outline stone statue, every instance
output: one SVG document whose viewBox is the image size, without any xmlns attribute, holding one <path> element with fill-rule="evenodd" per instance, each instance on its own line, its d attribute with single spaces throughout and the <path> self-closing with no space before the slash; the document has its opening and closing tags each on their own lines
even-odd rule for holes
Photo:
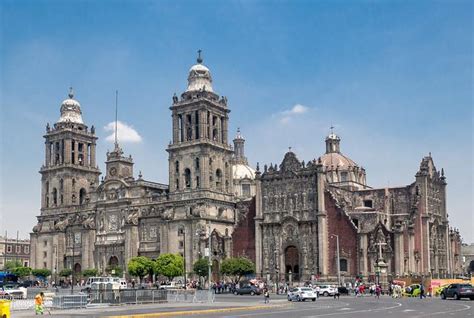
<svg viewBox="0 0 474 318">
<path fill-rule="evenodd" d="M 85 229 L 95 229 L 95 219 L 94 215 L 90 215 L 87 219 L 84 220 L 82 224 Z"/>
</svg>

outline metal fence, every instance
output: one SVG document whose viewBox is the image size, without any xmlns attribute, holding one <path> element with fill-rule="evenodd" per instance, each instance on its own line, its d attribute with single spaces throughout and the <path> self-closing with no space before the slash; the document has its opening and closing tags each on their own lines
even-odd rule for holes
<svg viewBox="0 0 474 318">
<path fill-rule="evenodd" d="M 206 290 L 177 290 L 137 289 L 113 290 L 107 290 L 92 290 L 87 294 L 61 295 L 55 295 L 52 293 L 45 293 L 45 300 L 44 307 L 51 309 L 68 309 L 115 305 L 130 304 L 161 303 L 212 303 L 215 299 L 215 294 Z M 12 299 L 11 310 L 22 310 L 34 308 L 34 299 L 15 299 L 6 295 L 4 298 Z"/>
</svg>

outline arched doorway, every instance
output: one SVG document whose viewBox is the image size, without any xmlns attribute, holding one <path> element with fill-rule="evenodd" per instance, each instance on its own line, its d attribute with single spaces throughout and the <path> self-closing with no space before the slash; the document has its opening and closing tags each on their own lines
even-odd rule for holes
<svg viewBox="0 0 474 318">
<path fill-rule="evenodd" d="M 75 284 L 80 281 L 81 277 L 82 268 L 80 264 L 78 263 L 77 262 L 74 266 L 74 274 L 73 281 Z"/>
<path fill-rule="evenodd" d="M 299 252 L 296 246 L 288 246 L 285 250 L 285 271 L 287 275 L 289 275 L 291 271 L 293 280 L 299 280 Z"/>
<path fill-rule="evenodd" d="M 114 268 L 118 266 L 119 265 L 118 258 L 115 256 L 111 256 L 108 263 L 109 267 Z"/>
</svg>

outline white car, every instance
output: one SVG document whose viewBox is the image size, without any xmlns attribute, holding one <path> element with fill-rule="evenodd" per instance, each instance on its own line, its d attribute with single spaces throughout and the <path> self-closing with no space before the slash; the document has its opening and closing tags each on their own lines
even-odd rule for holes
<svg viewBox="0 0 474 318">
<path fill-rule="evenodd" d="M 319 295 L 328 296 L 335 296 L 333 295 L 337 293 L 337 287 L 333 285 L 319 285 Z"/>
<path fill-rule="evenodd" d="M 312 301 L 316 301 L 317 297 L 316 293 L 311 288 L 307 287 L 298 287 L 291 289 L 288 292 L 288 296 L 287 294 L 288 301 L 294 301 L 292 300 L 300 301 L 304 301 L 307 299 L 311 299 Z"/>
<path fill-rule="evenodd" d="M 26 299 L 27 297 L 27 288 L 22 287 L 12 286 L 7 285 L 0 289 L 0 295 L 3 296 L 8 296 L 12 298 L 13 299 Z"/>
</svg>

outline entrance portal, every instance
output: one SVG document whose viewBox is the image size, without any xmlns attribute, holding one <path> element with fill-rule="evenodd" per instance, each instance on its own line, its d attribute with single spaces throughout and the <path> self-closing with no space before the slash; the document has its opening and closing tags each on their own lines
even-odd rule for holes
<svg viewBox="0 0 474 318">
<path fill-rule="evenodd" d="M 113 257 L 110 257 L 109 261 L 109 265 L 112 269 L 113 268 L 117 267 L 119 262 L 118 263 L 118 258 L 115 256 L 111 256 Z"/>
<path fill-rule="evenodd" d="M 291 272 L 293 280 L 299 280 L 300 273 L 299 272 L 299 253 L 298 249 L 294 246 L 288 246 L 285 250 L 285 270 L 286 274 L 290 274 L 290 272 Z"/>
<path fill-rule="evenodd" d="M 79 263 L 77 263 L 74 265 L 73 282 L 75 284 L 80 281 L 82 268 L 81 265 Z"/>
<path fill-rule="evenodd" d="M 216 283 L 219 281 L 219 264 L 218 260 L 215 260 L 215 258 L 212 262 L 212 281 Z"/>
</svg>

